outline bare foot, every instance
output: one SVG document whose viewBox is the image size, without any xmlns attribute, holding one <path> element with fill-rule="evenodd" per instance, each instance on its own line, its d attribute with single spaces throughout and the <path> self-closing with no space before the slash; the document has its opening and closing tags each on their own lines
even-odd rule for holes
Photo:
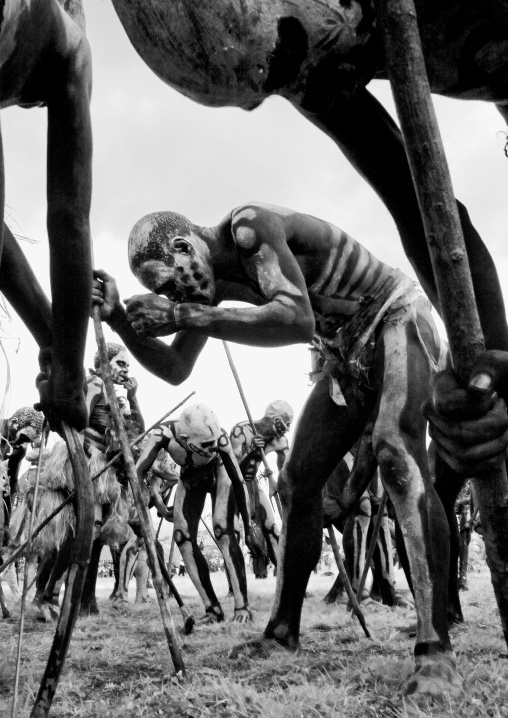
<svg viewBox="0 0 508 718">
<path fill-rule="evenodd" d="M 394 606 L 401 608 L 414 608 L 414 601 L 397 592 L 396 591 L 394 598 Z"/>
<path fill-rule="evenodd" d="M 220 623 L 224 621 L 224 614 L 220 606 L 212 606 L 207 608 L 204 615 L 195 621 L 196 626 L 201 626 L 210 625 L 216 623 Z"/>
<path fill-rule="evenodd" d="M 266 638 L 263 634 L 259 637 L 233 647 L 229 653 L 228 657 L 232 659 L 236 659 L 243 656 L 250 658 L 265 658 L 275 651 L 280 650 L 289 650 L 275 640 L 271 638 Z"/>
<path fill-rule="evenodd" d="M 48 602 L 42 601 L 39 606 L 40 615 L 38 616 L 38 620 L 44 622 L 49 623 L 53 620 L 57 620 L 59 615 L 58 607 L 55 606 Z"/>
<path fill-rule="evenodd" d="M 402 687 L 404 695 L 417 703 L 442 700 L 448 696 L 454 698 L 460 697 L 463 693 L 463 682 L 457 671 L 454 657 L 418 656 L 417 661 L 416 672 L 410 676 Z"/>
<path fill-rule="evenodd" d="M 234 608 L 234 615 L 232 619 L 232 622 L 238 623 L 242 624 L 250 622 L 253 620 L 252 614 L 249 608 L 245 606 L 246 607 L 238 608 Z"/>
</svg>

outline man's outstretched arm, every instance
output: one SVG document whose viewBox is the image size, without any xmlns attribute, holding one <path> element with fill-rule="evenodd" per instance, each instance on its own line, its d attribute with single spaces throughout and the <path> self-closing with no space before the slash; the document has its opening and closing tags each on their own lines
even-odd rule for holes
<svg viewBox="0 0 508 718">
<path fill-rule="evenodd" d="M 121 338 L 127 348 L 144 368 L 159 378 L 174 385 L 180 384 L 188 378 L 197 359 L 207 340 L 208 337 L 187 332 L 179 332 L 170 346 L 160 340 L 139 335 L 131 326 L 127 318 L 127 314 L 121 303 L 115 279 L 103 270 L 96 270 L 94 274 L 93 291 L 93 303 L 99 305 L 101 312 L 101 319 L 107 323 Z"/>
</svg>

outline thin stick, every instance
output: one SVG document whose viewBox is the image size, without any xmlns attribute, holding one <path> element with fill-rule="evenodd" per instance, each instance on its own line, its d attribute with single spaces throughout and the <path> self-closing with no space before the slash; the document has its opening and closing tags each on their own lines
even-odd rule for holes
<svg viewBox="0 0 508 718">
<path fill-rule="evenodd" d="M 173 523 L 173 528 L 171 542 L 168 561 L 170 575 L 171 575 L 172 569 L 173 558 L 175 545 L 174 526 L 174 524 Z"/>
<path fill-rule="evenodd" d="M 223 339 L 223 344 L 228 360 L 231 369 L 236 383 L 250 424 L 253 432 L 257 433 L 253 418 L 250 411 L 241 383 L 238 373 L 234 364 L 232 356 L 227 342 Z M 259 450 L 263 463 L 265 467 L 265 471 L 268 477 L 274 474 L 268 463 L 264 449 L 260 448 Z M 274 497 L 282 521 L 282 508 L 279 495 L 275 492 Z"/>
<path fill-rule="evenodd" d="M 364 567 L 357 591 L 357 596 L 361 602 L 363 592 L 366 582 L 369 569 L 371 564 L 379 533 L 388 496 L 386 490 L 383 490 L 378 509 L 378 511 L 374 525 L 371 538 L 366 557 Z"/>
<path fill-rule="evenodd" d="M 328 532 L 332 549 L 342 581 L 343 581 L 348 597 L 354 612 L 358 619 L 366 637 L 372 639 L 372 636 L 366 624 L 365 618 L 361 610 L 353 590 L 342 559 L 335 535 L 333 526 L 329 526 Z"/>
<path fill-rule="evenodd" d="M 215 537 L 212 531 L 208 526 L 202 517 L 200 517 L 201 522 L 202 522 L 211 538 L 221 554 L 222 556 L 222 552 L 216 538 Z M 225 560 L 224 562 L 224 569 L 230 586 L 232 585 L 228 569 Z"/>
<path fill-rule="evenodd" d="M 25 560 L 24 573 L 24 578 L 20 612 L 20 619 L 17 652 L 14 687 L 13 692 L 13 698 L 11 716 L 15 718 L 17 711 L 19 680 L 24 625 L 26 602 L 26 598 L 28 590 L 27 584 L 28 574 L 28 561 Z M 32 506 L 32 510 L 29 523 L 28 536 L 28 546 L 31 547 L 34 524 L 34 518 L 37 504 L 38 494 L 44 449 L 44 437 L 47 432 L 47 421 L 45 418 L 41 435 L 41 442 L 38 459 Z"/>
<path fill-rule="evenodd" d="M 432 101 L 418 27 L 417 14 L 413 0 L 377 0 L 377 15 L 383 34 L 390 81 L 404 138 L 407 155 L 418 199 L 437 288 L 442 317 L 448 336 L 453 366 L 460 380 L 466 384 L 477 357 L 484 348 L 484 340 L 476 304 L 466 248 L 456 202 Z M 508 481 L 504 464 L 499 470 L 494 469 L 474 480 L 484 530 L 483 534 L 487 557 L 506 642 L 508 645 Z"/>
<path fill-rule="evenodd" d="M 140 523 L 141 530 L 147 551 L 147 558 L 160 610 L 163 625 L 171 657 L 177 674 L 185 677 L 185 667 L 173 621 L 169 608 L 164 596 L 163 581 L 159 565 L 150 513 L 143 500 L 134 462 L 123 419 L 121 415 L 114 387 L 106 343 L 102 326 L 99 307 L 95 304 L 92 313 L 101 366 L 101 374 L 105 387 L 110 407 L 113 424 L 122 450 L 126 471 Z"/>
<path fill-rule="evenodd" d="M 173 413 L 192 396 L 197 392 L 193 391 L 184 399 L 163 416 L 159 421 L 155 423 L 132 441 L 129 445 L 131 449 L 136 445 L 152 430 Z M 64 501 L 35 528 L 32 538 L 32 541 L 48 523 L 67 505 L 74 499 L 76 492 L 72 491 Z M 0 567 L 0 574 L 12 563 L 27 546 L 28 542 L 26 541 L 18 547 Z M 91 479 L 92 482 L 96 481 L 106 470 L 119 460 L 123 453 L 120 451 L 96 474 Z"/>
</svg>

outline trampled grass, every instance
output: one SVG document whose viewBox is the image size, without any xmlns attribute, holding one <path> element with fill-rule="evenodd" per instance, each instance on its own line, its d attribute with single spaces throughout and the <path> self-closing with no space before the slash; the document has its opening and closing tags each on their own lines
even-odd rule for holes
<svg viewBox="0 0 508 718">
<path fill-rule="evenodd" d="M 508 657 L 487 569 L 469 576 L 470 590 L 462 595 L 467 623 L 453 630 L 452 637 L 465 687 L 462 699 L 420 708 L 400 696 L 400 685 L 412 670 L 414 637 L 409 631 L 416 618 L 412 609 L 367 609 L 366 618 L 375 640 L 367 641 L 357 621 L 348 616 L 343 605 L 328 607 L 321 601 L 333 578 L 312 575 L 303 615 L 301 649 L 297 654 L 278 650 L 266 658 L 232 660 L 226 655 L 233 646 L 261 632 L 268 618 L 275 580 L 256 581 L 249 573 L 249 587 L 255 622 L 247 627 L 229 623 L 201 628 L 191 635 L 181 637 L 188 678 L 184 683 L 172 677 L 172 664 L 161 627 L 157 602 L 117 612 L 107 600 L 112 580 L 101 579 L 100 616 L 78 620 L 51 716 L 89 718 L 100 716 L 127 718 L 170 716 L 177 718 L 284 718 L 379 717 L 422 718 L 426 716 L 476 718 L 508 716 Z M 54 626 L 38 623 L 32 608 L 26 616 L 21 669 L 18 716 L 28 717 L 53 637 Z M 15 610 L 12 618 L 0 623 L 0 716 L 10 717 L 19 616 Z M 176 578 L 177 586 L 197 618 L 203 612 L 188 578 Z M 232 614 L 232 598 L 223 598 L 227 590 L 223 574 L 211 574 L 228 619 Z M 171 600 L 171 610 L 180 633 L 182 621 L 176 604 Z"/>
</svg>

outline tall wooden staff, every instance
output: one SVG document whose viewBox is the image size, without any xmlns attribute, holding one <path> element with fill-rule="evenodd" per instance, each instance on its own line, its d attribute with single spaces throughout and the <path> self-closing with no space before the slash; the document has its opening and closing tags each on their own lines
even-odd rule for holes
<svg viewBox="0 0 508 718">
<path fill-rule="evenodd" d="M 101 376 L 104 383 L 110 407 L 112 420 L 123 454 L 127 474 L 147 551 L 147 557 L 158 602 L 168 645 L 175 669 L 181 676 L 185 675 L 185 668 L 173 621 L 164 595 L 163 584 L 155 543 L 154 534 L 149 511 L 143 500 L 132 454 L 124 424 L 120 411 L 114 387 L 106 343 L 103 331 L 99 307 L 95 305 L 92 313 L 101 367 Z"/>
<path fill-rule="evenodd" d="M 476 305 L 465 245 L 456 202 L 431 98 L 417 22 L 414 0 L 377 0 L 376 7 L 383 32 L 389 77 L 404 137 L 408 159 L 419 203 L 436 282 L 442 316 L 448 335 L 453 366 L 459 377 L 466 383 L 477 356 L 484 348 L 484 341 Z M 508 641 L 508 482 L 504 466 L 502 470 L 489 472 L 475 480 L 482 523 L 487 557 L 506 641 Z"/>
<path fill-rule="evenodd" d="M 62 422 L 62 432 L 67 445 L 68 452 L 72 467 L 75 487 L 76 524 L 71 563 L 68 574 L 64 596 L 53 643 L 45 670 L 30 718 L 45 718 L 49 713 L 69 644 L 79 608 L 91 552 L 93 536 L 94 510 L 93 492 L 88 467 L 81 440 L 76 430 Z"/>
</svg>

